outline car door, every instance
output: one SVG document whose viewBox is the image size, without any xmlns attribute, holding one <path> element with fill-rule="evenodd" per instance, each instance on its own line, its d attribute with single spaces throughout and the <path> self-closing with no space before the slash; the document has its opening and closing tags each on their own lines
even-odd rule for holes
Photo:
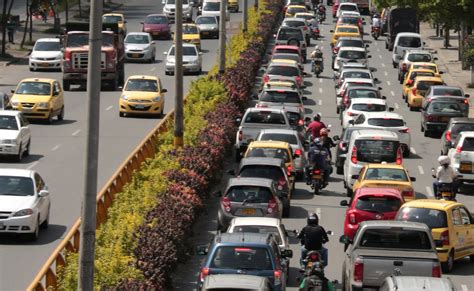
<svg viewBox="0 0 474 291">
<path fill-rule="evenodd" d="M 63 94 L 60 86 L 58 82 L 56 81 L 54 82 L 53 101 L 53 110 L 57 112 L 58 112 L 61 110 L 63 103 Z"/>
<path fill-rule="evenodd" d="M 49 196 L 45 196 L 47 197 L 38 197 L 38 202 L 37 206 L 40 213 L 40 217 L 41 221 L 45 220 L 48 212 L 49 202 Z M 46 190 L 46 186 L 44 181 L 38 173 L 35 173 L 34 177 L 37 195 L 38 195 L 41 190 Z"/>
<path fill-rule="evenodd" d="M 27 145 L 30 140 L 31 136 L 30 128 L 29 127 L 29 123 L 22 113 L 21 112 L 18 116 L 18 120 L 19 124 L 21 144 L 26 145 Z"/>
<path fill-rule="evenodd" d="M 469 226 L 463 224 L 463 217 L 461 213 L 461 207 L 454 207 L 452 211 L 453 235 L 453 240 L 452 242 L 454 246 L 454 251 L 455 249 L 454 255 L 455 259 L 464 257 L 467 253 L 466 244 L 469 239 L 467 237 L 467 233 Z"/>
<path fill-rule="evenodd" d="M 466 207 L 462 206 L 461 208 L 460 206 L 461 216 L 462 222 L 466 229 L 466 255 L 474 255 L 474 218 Z"/>
<path fill-rule="evenodd" d="M 474 243 L 473 239 L 474 235 L 472 222 L 472 218 L 466 208 L 461 206 L 453 210 L 453 221 L 456 217 L 454 215 L 457 215 L 455 211 L 459 211 L 459 217 L 460 219 L 459 224 L 455 224 L 455 230 L 457 233 L 459 229 L 459 235 L 457 235 L 457 244 L 459 244 L 460 251 L 458 252 L 456 249 L 456 258 L 459 253 L 459 258 L 470 255 L 474 253 Z"/>
</svg>

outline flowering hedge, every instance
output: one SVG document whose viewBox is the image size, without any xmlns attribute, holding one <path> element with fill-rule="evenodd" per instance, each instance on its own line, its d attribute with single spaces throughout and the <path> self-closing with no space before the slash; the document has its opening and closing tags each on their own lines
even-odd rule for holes
<svg viewBox="0 0 474 291">
<path fill-rule="evenodd" d="M 109 212 L 109 220 L 98 229 L 97 235 L 95 284 L 97 289 L 118 287 L 123 289 L 144 290 L 163 290 L 172 288 L 171 275 L 178 263 L 187 259 L 192 250 L 188 240 L 193 224 L 203 207 L 211 182 L 218 177 L 224 160 L 232 142 L 236 131 L 235 119 L 240 116 L 245 105 L 248 101 L 267 43 L 278 20 L 283 4 L 283 0 L 260 0 L 258 13 L 254 13 L 256 20 L 250 21 L 249 32 L 245 35 L 238 33 L 233 39 L 245 40 L 244 45 L 239 46 L 239 58 L 235 59 L 233 65 L 227 68 L 225 74 L 212 74 L 194 81 L 187 96 L 185 108 L 185 145 L 182 150 L 177 151 L 173 150 L 173 127 L 170 122 L 168 131 L 160 136 L 158 155 L 146 163 L 138 173 L 134 174 L 134 179 L 117 198 Z M 77 254 L 70 254 L 66 268 L 61 272 L 60 285 L 61 289 L 75 289 L 77 280 Z"/>
</svg>

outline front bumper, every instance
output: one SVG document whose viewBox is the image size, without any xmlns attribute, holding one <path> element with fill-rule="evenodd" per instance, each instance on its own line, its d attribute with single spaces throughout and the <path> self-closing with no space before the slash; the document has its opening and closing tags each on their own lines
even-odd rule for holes
<svg viewBox="0 0 474 291">
<path fill-rule="evenodd" d="M 0 147 L 0 155 L 17 155 L 19 152 L 19 145 L 17 144 L 1 144 Z"/>
<path fill-rule="evenodd" d="M 87 79 L 87 72 L 77 72 L 71 73 L 73 72 L 69 73 L 63 73 L 63 80 L 71 81 L 75 81 L 79 83 L 86 83 Z M 115 80 L 118 73 L 119 72 L 102 72 L 101 75 L 101 80 L 104 81 L 113 81 Z"/>
<path fill-rule="evenodd" d="M 128 60 L 133 60 L 138 61 L 149 60 L 152 56 L 152 51 L 150 50 L 148 51 L 126 51 L 125 55 L 125 59 Z"/>
<path fill-rule="evenodd" d="M 45 69 L 61 69 L 61 61 L 60 59 L 50 60 L 45 61 L 45 60 L 30 59 L 29 62 L 29 68 L 34 70 Z"/>
<path fill-rule="evenodd" d="M 158 102 L 131 102 L 121 99 L 120 102 L 120 112 L 124 113 L 135 114 L 157 114 L 161 112 L 164 105 L 164 103 Z"/>
<path fill-rule="evenodd" d="M 167 37 L 167 38 L 171 37 L 171 32 L 168 30 L 147 30 L 144 32 L 148 32 L 153 37 Z"/>
<path fill-rule="evenodd" d="M 183 64 L 183 72 L 199 72 L 201 69 L 201 65 L 197 63 L 188 64 L 184 64 L 184 61 Z M 166 68 L 165 66 L 166 72 L 174 72 L 175 67 L 174 63 L 166 63 Z"/>
<path fill-rule="evenodd" d="M 13 110 L 17 110 L 22 112 L 25 117 L 29 119 L 48 119 L 51 111 L 51 108 L 39 108 L 35 106 L 31 108 L 17 107 L 13 107 Z"/>
<path fill-rule="evenodd" d="M 177 14 L 173 11 L 174 12 L 168 11 L 164 11 L 165 16 L 170 19 L 175 19 L 176 15 Z M 186 11 L 188 12 L 183 11 L 183 13 L 182 18 L 184 19 L 193 17 L 192 16 L 192 10 L 190 11 Z"/>
<path fill-rule="evenodd" d="M 235 3 L 230 4 L 232 3 L 228 3 L 228 10 L 230 11 L 237 12 L 239 11 L 239 7 L 238 3 L 233 4 Z"/>
<path fill-rule="evenodd" d="M 37 213 L 33 213 L 33 214 L 28 216 L 14 217 L 8 217 L 10 218 L 0 220 L 0 233 L 31 233 L 35 231 L 36 225 L 36 221 Z"/>
<path fill-rule="evenodd" d="M 201 38 L 212 37 L 218 37 L 219 35 L 219 30 L 201 30 L 200 33 Z"/>
</svg>

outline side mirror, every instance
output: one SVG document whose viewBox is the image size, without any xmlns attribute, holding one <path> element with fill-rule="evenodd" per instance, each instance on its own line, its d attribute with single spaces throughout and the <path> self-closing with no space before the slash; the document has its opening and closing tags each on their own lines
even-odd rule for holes
<svg viewBox="0 0 474 291">
<path fill-rule="evenodd" d="M 235 172 L 232 168 L 231 170 L 229 170 L 228 169 L 227 174 L 235 176 Z"/>
<path fill-rule="evenodd" d="M 439 59 L 436 57 L 434 57 L 433 60 L 436 61 Z"/>
<path fill-rule="evenodd" d="M 383 88 L 382 87 L 378 87 L 379 90 L 383 90 Z"/>
<path fill-rule="evenodd" d="M 394 110 L 394 108 L 393 107 L 389 107 L 388 110 L 389 112 L 393 112 Z"/>
<path fill-rule="evenodd" d="M 395 59 L 396 58 L 398 60 L 402 59 L 401 58 L 401 56 L 400 55 L 396 55 Z"/>
<path fill-rule="evenodd" d="M 235 121 L 237 125 L 241 125 L 240 124 L 242 120 L 241 118 L 237 118 Z"/>
<path fill-rule="evenodd" d="M 423 45 L 426 45 L 426 42 L 423 42 Z"/>
<path fill-rule="evenodd" d="M 49 195 L 49 191 L 47 190 L 41 190 L 38 194 L 39 197 L 45 197 Z"/>
<path fill-rule="evenodd" d="M 161 89 L 161 93 L 165 93 L 169 91 L 166 89 Z"/>
<path fill-rule="evenodd" d="M 281 251 L 281 256 L 284 258 L 292 258 L 293 256 L 293 251 L 290 249 L 285 249 Z"/>
<path fill-rule="evenodd" d="M 155 41 L 151 41 L 151 44 L 154 45 L 157 43 Z"/>
<path fill-rule="evenodd" d="M 57 91 L 53 91 L 53 96 L 58 96 L 59 94 L 59 92 Z"/>
<path fill-rule="evenodd" d="M 208 252 L 208 246 L 206 245 L 200 245 L 196 247 L 196 251 L 197 255 L 206 255 Z"/>
<path fill-rule="evenodd" d="M 308 100 L 309 99 L 305 96 L 303 96 L 302 99 L 304 101 Z"/>
<path fill-rule="evenodd" d="M 252 94 L 251 98 L 254 100 L 258 100 L 258 95 L 256 94 Z"/>
<path fill-rule="evenodd" d="M 141 22 L 139 23 L 143 25 L 144 23 L 145 22 Z"/>
<path fill-rule="evenodd" d="M 439 71 L 439 74 L 444 74 L 444 71 Z"/>
<path fill-rule="evenodd" d="M 410 181 L 415 182 L 416 180 L 416 178 L 414 177 L 410 177 Z"/>
<path fill-rule="evenodd" d="M 350 177 L 353 179 L 358 179 L 359 177 L 359 175 L 357 174 L 355 174 Z"/>
<path fill-rule="evenodd" d="M 373 80 L 377 82 L 379 81 L 379 80 L 376 76 Z"/>
<path fill-rule="evenodd" d="M 465 99 L 466 98 L 469 98 L 470 96 L 470 94 L 464 94 Z"/>
<path fill-rule="evenodd" d="M 222 191 L 219 190 L 214 192 L 211 194 L 215 197 L 222 197 Z"/>
<path fill-rule="evenodd" d="M 127 20 L 125 20 L 124 23 L 127 23 Z"/>
<path fill-rule="evenodd" d="M 386 96 L 382 96 L 382 98 L 380 99 L 386 100 L 388 98 Z"/>
<path fill-rule="evenodd" d="M 344 235 L 343 235 L 339 238 L 339 242 L 342 243 L 347 244 L 351 244 L 353 243 L 352 239 L 351 239 Z"/>
<path fill-rule="evenodd" d="M 365 46 L 366 48 L 370 47 L 369 44 L 366 44 Z"/>
<path fill-rule="evenodd" d="M 349 120 L 349 122 L 348 122 L 350 125 L 354 125 L 355 124 L 354 120 Z"/>
<path fill-rule="evenodd" d="M 350 205 L 349 204 L 347 200 L 343 200 L 340 202 L 340 206 L 346 207 Z"/>
<path fill-rule="evenodd" d="M 330 30 L 331 33 L 334 33 L 334 30 Z"/>
<path fill-rule="evenodd" d="M 11 89 L 11 93 L 15 93 L 15 89 Z"/>
<path fill-rule="evenodd" d="M 372 56 L 370 55 L 368 55 L 367 58 L 372 58 Z"/>
<path fill-rule="evenodd" d="M 203 52 L 199 52 L 199 55 L 203 55 Z"/>
</svg>

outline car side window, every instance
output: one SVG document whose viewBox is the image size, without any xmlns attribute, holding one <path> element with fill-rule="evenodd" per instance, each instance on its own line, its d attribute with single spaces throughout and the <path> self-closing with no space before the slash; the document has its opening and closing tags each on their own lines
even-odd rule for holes
<svg viewBox="0 0 474 291">
<path fill-rule="evenodd" d="M 461 220 L 463 225 L 467 225 L 471 224 L 471 218 L 468 211 L 464 208 L 460 207 L 459 209 L 461 217 Z"/>
<path fill-rule="evenodd" d="M 42 189 L 43 191 L 45 184 L 44 186 L 44 182 L 41 177 L 37 174 L 35 174 L 35 178 L 36 190 L 38 194 Z"/>
<path fill-rule="evenodd" d="M 461 215 L 459 208 L 457 208 L 452 210 L 452 214 L 453 224 L 456 225 L 460 225 L 462 224 Z"/>
<path fill-rule="evenodd" d="M 360 115 L 359 116 L 355 121 L 354 124 L 363 124 L 365 121 L 365 116 L 362 114 Z"/>
</svg>

